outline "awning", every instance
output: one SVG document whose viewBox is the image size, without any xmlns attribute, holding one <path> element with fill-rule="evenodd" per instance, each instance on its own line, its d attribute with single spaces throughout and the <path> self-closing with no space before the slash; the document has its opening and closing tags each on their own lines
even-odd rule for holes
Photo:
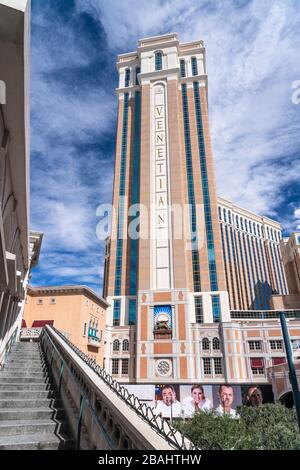
<svg viewBox="0 0 300 470">
<path fill-rule="evenodd" d="M 53 326 L 54 324 L 54 320 L 34 320 L 32 324 L 32 328 L 42 328 L 46 326 L 47 325 Z"/>
<path fill-rule="evenodd" d="M 263 358 L 251 358 L 251 367 L 254 368 L 264 368 L 264 362 Z"/>
<path fill-rule="evenodd" d="M 280 365 L 280 364 L 284 364 L 286 361 L 285 357 L 278 357 L 276 358 L 272 358 L 272 362 L 273 366 Z"/>
</svg>

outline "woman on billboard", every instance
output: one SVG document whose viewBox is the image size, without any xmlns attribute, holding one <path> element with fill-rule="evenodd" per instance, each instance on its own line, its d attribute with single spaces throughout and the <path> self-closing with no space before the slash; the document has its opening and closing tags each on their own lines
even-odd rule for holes
<svg viewBox="0 0 300 470">
<path fill-rule="evenodd" d="M 184 417 L 193 417 L 196 411 L 208 411 L 212 409 L 212 404 L 209 399 L 205 397 L 204 389 L 202 385 L 198 384 L 194 384 L 191 389 L 191 397 L 186 397 L 183 401 L 183 411 Z"/>
</svg>

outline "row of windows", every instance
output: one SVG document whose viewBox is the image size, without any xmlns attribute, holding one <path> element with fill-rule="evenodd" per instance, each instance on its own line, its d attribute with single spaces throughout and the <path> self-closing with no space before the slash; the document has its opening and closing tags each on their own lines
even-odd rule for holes
<svg viewBox="0 0 300 470">
<path fill-rule="evenodd" d="M 113 341 L 113 351 L 120 351 L 121 343 L 120 341 L 116 339 L 116 340 Z M 128 352 L 129 350 L 129 342 L 126 338 L 122 343 L 122 351 Z"/>
<path fill-rule="evenodd" d="M 38 304 L 36 305 L 42 305 L 44 304 L 44 300 L 46 300 L 42 298 L 38 298 L 36 303 Z M 50 298 L 49 303 L 51 305 L 55 305 L 56 303 L 56 298 Z"/>
<path fill-rule="evenodd" d="M 204 141 L 202 117 L 199 86 L 198 81 L 193 83 L 194 91 L 194 95 L 196 118 L 198 142 L 200 165 L 202 189 L 204 210 L 205 225 L 208 256 L 210 280 L 210 291 L 217 291 L 218 287 L 215 258 L 214 242 L 211 213 L 208 176 L 205 147 Z"/>
<path fill-rule="evenodd" d="M 203 338 L 201 343 L 202 345 L 202 350 L 205 351 L 210 351 L 211 349 L 211 344 L 214 351 L 219 351 L 221 350 L 221 346 L 219 338 L 215 337 L 214 337 L 212 341 L 212 342 L 207 338 Z"/>
<path fill-rule="evenodd" d="M 192 165 L 192 156 L 190 132 L 189 115 L 186 84 L 182 84 L 182 102 L 183 110 L 184 132 L 185 144 L 186 166 L 187 170 L 188 192 L 190 215 L 191 232 L 192 252 L 192 262 L 193 274 L 194 292 L 201 292 L 200 268 L 199 255 L 197 243 L 197 233 L 196 208 Z"/>
<path fill-rule="evenodd" d="M 192 57 L 191 60 L 192 72 L 192 76 L 194 76 L 198 75 L 198 70 L 197 59 L 196 57 Z M 181 78 L 185 78 L 187 75 L 186 67 L 186 63 L 184 59 L 181 59 L 180 62 L 180 74 Z"/>
<path fill-rule="evenodd" d="M 140 92 L 136 92 L 135 97 L 134 126 L 133 156 L 133 164 L 131 184 L 131 204 L 134 205 L 139 203 L 139 195 L 140 155 L 140 128 L 141 122 L 140 115 L 141 107 Z M 138 250 L 138 246 L 139 240 L 137 239 L 131 238 L 130 243 L 130 295 L 136 295 L 137 281 Z M 129 325 L 134 325 L 136 321 L 136 303 L 134 300 L 130 300 L 129 309 Z"/>
<path fill-rule="evenodd" d="M 273 351 L 283 351 L 284 349 L 283 340 L 277 340 L 279 339 L 275 340 L 270 340 L 269 342 L 270 350 Z M 262 351 L 263 349 L 263 345 L 262 341 L 258 340 L 250 340 L 252 341 L 248 341 L 249 350 L 252 351 Z M 300 339 L 294 339 L 291 341 L 292 347 L 292 349 L 296 351 L 300 349 Z"/>
<path fill-rule="evenodd" d="M 121 148 L 120 176 L 119 191 L 119 200 L 118 223 L 118 234 L 116 255 L 115 276 L 115 295 L 120 295 L 121 293 L 122 260 L 123 244 L 123 238 L 122 238 L 124 219 L 124 205 L 125 203 L 124 198 L 125 194 L 126 166 L 127 145 L 128 123 L 128 117 L 129 97 L 128 93 L 124 93 L 124 107 L 123 116 Z M 114 319 L 115 317 L 115 310 L 114 312 Z M 117 309 L 116 314 L 117 316 Z"/>
<path fill-rule="evenodd" d="M 119 375 L 119 371 L 121 371 L 121 374 L 124 375 L 128 375 L 129 373 L 129 359 L 112 359 L 112 375 Z"/>
<path fill-rule="evenodd" d="M 221 231 L 224 259 L 226 280 L 230 298 L 230 305 L 233 310 L 242 309 L 246 310 L 249 309 L 269 309 L 269 300 L 272 293 L 286 293 L 286 285 L 281 261 L 279 251 L 279 246 L 266 246 L 263 240 L 258 239 L 241 232 L 236 233 L 233 227 L 221 224 Z M 269 258 L 271 265 L 266 262 Z M 271 276 L 270 270 L 274 274 Z"/>
<path fill-rule="evenodd" d="M 163 56 L 162 52 L 156 52 L 155 55 L 155 71 L 159 71 L 163 69 Z M 194 76 L 198 75 L 198 69 L 197 58 L 192 56 L 191 61 L 192 75 Z M 186 68 L 186 63 L 184 59 L 180 59 L 180 75 L 183 79 L 187 75 Z M 125 87 L 129 87 L 130 85 L 131 72 L 129 68 L 128 67 L 125 71 Z M 138 85 L 138 75 L 140 72 L 140 67 L 136 67 L 135 70 L 135 84 Z"/>
<path fill-rule="evenodd" d="M 272 228 L 266 227 L 266 229 L 262 226 L 255 222 L 233 214 L 231 211 L 224 208 L 218 207 L 219 215 L 220 220 L 235 226 L 239 229 L 250 233 L 256 236 L 267 238 L 276 242 L 279 242 L 281 238 L 281 232 L 276 230 Z"/>
</svg>

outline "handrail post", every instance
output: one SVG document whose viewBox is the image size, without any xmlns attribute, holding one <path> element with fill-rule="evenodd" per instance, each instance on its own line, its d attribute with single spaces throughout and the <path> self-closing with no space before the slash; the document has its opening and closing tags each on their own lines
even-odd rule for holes
<svg viewBox="0 0 300 470">
<path fill-rule="evenodd" d="M 76 450 L 79 450 L 80 448 L 81 429 L 82 425 L 82 419 L 84 404 L 84 398 L 81 394 L 80 396 L 80 408 L 78 421 L 77 436 L 76 446 Z"/>
<path fill-rule="evenodd" d="M 61 361 L 60 374 L 59 383 L 58 392 L 59 396 L 61 392 L 62 378 L 64 367 L 64 363 L 65 362 Z"/>
</svg>

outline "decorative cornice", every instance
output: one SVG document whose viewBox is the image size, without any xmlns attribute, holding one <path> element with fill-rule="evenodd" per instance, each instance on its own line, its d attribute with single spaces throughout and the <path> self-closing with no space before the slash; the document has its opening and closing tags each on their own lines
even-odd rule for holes
<svg viewBox="0 0 300 470">
<path fill-rule="evenodd" d="M 110 305 L 106 300 L 99 296 L 87 286 L 80 285 L 78 286 L 53 286 L 35 287 L 29 286 L 27 292 L 28 296 L 35 296 L 35 297 L 43 295 L 56 295 L 60 294 L 83 295 L 88 297 L 96 303 L 105 308 L 109 307 Z"/>
</svg>

